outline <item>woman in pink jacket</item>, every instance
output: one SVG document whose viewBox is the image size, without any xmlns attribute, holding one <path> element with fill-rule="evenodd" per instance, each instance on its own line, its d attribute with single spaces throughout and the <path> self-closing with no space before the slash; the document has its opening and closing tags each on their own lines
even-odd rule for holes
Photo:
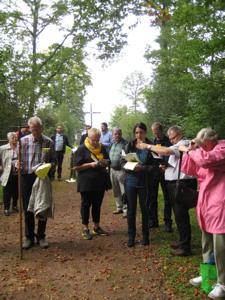
<svg viewBox="0 0 225 300">
<path fill-rule="evenodd" d="M 225 140 L 218 140 L 218 136 L 216 132 L 210 128 L 203 128 L 197 135 L 189 147 L 180 146 L 179 150 L 185 152 L 182 163 L 182 171 L 188 175 L 197 176 L 199 183 L 199 195 L 197 209 L 196 208 L 199 225 L 202 231 L 202 246 L 203 262 L 207 263 L 211 254 L 214 253 L 218 277 L 217 283 L 212 291 L 208 295 L 209 298 L 216 299 L 225 299 Z M 193 286 L 199 286 L 202 280 L 201 276 L 189 280 Z"/>
</svg>

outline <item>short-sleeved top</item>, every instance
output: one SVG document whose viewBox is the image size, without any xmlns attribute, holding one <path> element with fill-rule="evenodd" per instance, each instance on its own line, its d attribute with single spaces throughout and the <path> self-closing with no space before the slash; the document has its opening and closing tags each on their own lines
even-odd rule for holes
<svg viewBox="0 0 225 300">
<path fill-rule="evenodd" d="M 174 154 L 169 156 L 168 165 L 168 166 L 165 172 L 165 180 L 170 181 L 177 180 L 178 178 L 179 165 L 180 157 L 179 146 L 182 145 L 188 146 L 189 144 L 189 140 L 183 139 L 177 143 L 171 146 L 170 147 Z M 192 179 L 195 177 L 192 177 L 181 172 L 180 175 L 180 179 Z"/>
<path fill-rule="evenodd" d="M 89 168 L 78 172 L 77 181 L 77 192 L 98 191 L 103 191 L 107 189 L 107 177 L 108 175 L 106 169 L 101 167 L 96 167 L 98 168 Z M 90 163 L 95 161 L 91 158 L 91 153 L 83 143 L 82 145 L 80 145 L 75 153 L 74 158 L 74 166 L 79 166 L 84 164 L 85 163 Z M 109 159 L 109 157 L 104 146 L 102 144 L 101 148 L 101 152 L 103 155 L 104 159 Z"/>
</svg>

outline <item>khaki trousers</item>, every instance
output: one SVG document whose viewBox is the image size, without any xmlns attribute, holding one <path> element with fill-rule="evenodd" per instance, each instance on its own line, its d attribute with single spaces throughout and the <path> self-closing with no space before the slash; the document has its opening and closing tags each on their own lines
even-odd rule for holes
<svg viewBox="0 0 225 300">
<path fill-rule="evenodd" d="M 217 283 L 221 284 L 221 285 L 225 286 L 225 234 L 211 234 L 204 231 L 202 231 L 202 248 L 203 262 L 206 264 L 212 251 L 214 253 L 217 271 L 217 277 L 218 275 Z"/>
<path fill-rule="evenodd" d="M 127 205 L 123 204 L 122 199 L 123 194 L 125 193 L 124 186 L 124 171 L 122 170 L 115 170 L 111 168 L 110 170 L 110 174 L 112 186 L 113 194 L 116 204 L 117 210 L 123 210 L 125 213 L 127 209 Z"/>
</svg>

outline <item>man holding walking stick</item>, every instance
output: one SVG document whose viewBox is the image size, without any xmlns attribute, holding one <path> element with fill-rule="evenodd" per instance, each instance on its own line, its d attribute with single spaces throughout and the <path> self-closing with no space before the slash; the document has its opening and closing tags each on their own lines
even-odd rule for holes
<svg viewBox="0 0 225 300">
<path fill-rule="evenodd" d="M 36 175 L 33 170 L 34 167 L 41 163 L 51 163 L 52 167 L 55 163 L 55 154 L 52 140 L 46 136 L 42 134 L 42 122 L 40 118 L 36 117 L 31 117 L 28 121 L 29 126 L 31 134 L 22 137 L 20 141 L 21 145 L 21 163 L 19 167 L 21 168 L 22 180 L 22 195 L 24 212 L 25 222 L 25 232 L 26 238 L 23 244 L 23 249 L 28 249 L 34 246 L 35 240 L 35 236 L 37 241 L 41 248 L 48 248 L 48 243 L 45 238 L 45 234 L 47 219 L 45 218 L 39 218 L 38 221 L 37 235 L 34 231 L 35 227 L 35 220 L 34 213 L 27 210 L 28 207 L 33 186 L 37 176 Z M 48 149 L 48 153 L 44 153 L 44 149 Z"/>
</svg>

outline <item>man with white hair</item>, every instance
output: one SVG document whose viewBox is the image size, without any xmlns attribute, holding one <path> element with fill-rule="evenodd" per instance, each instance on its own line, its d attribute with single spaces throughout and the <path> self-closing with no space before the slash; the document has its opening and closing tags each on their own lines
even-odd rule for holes
<svg viewBox="0 0 225 300">
<path fill-rule="evenodd" d="M 36 236 L 37 242 L 41 248 L 48 248 L 48 243 L 45 238 L 45 234 L 47 219 L 38 218 L 38 224 L 37 233 L 34 232 L 35 226 L 35 222 L 34 213 L 27 210 L 29 203 L 30 197 L 32 192 L 32 188 L 36 178 L 36 174 L 34 172 L 32 168 L 43 162 L 47 163 L 48 162 L 52 164 L 52 167 L 55 163 L 55 153 L 52 140 L 46 136 L 42 134 L 43 127 L 41 119 L 37 117 L 31 117 L 28 121 L 29 126 L 31 134 L 25 136 L 21 138 L 21 154 L 22 188 L 22 192 L 23 204 L 25 220 L 25 232 L 26 238 L 23 244 L 23 249 L 28 249 L 34 246 L 35 238 Z M 43 148 L 48 149 L 48 153 L 43 153 Z"/>
</svg>

